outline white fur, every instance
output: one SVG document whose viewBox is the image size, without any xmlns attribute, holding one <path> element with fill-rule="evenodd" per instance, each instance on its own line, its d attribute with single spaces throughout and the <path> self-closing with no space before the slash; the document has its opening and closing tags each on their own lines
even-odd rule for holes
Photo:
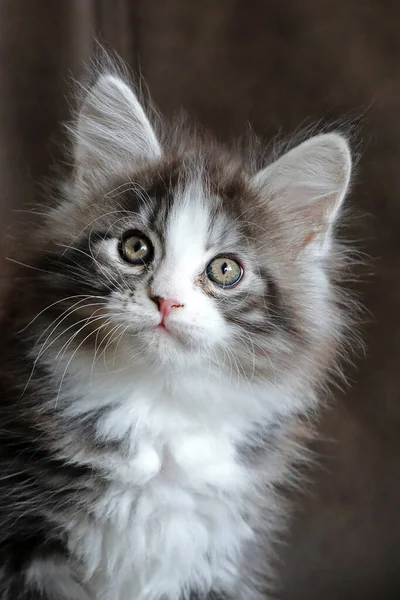
<svg viewBox="0 0 400 600">
<path fill-rule="evenodd" d="M 255 418 L 268 422 L 278 405 L 283 413 L 289 405 L 293 406 L 293 391 L 264 386 L 236 386 L 198 369 L 154 379 L 150 368 L 141 365 L 130 373 L 110 375 L 95 374 L 91 383 L 87 382 L 82 372 L 74 377 L 80 393 L 86 389 L 84 402 L 68 408 L 70 414 L 82 413 L 95 403 L 103 400 L 115 405 L 115 409 L 98 423 L 98 434 L 101 439 L 120 439 L 130 433 L 130 451 L 124 460 L 119 454 L 93 455 L 84 451 L 73 457 L 74 461 L 100 468 L 110 483 L 107 492 L 91 505 L 95 519 L 87 519 L 84 514 L 65 524 L 69 532 L 70 548 L 85 566 L 88 589 L 100 600 L 158 600 L 162 597 L 177 600 L 191 587 L 206 590 L 233 587 L 245 545 L 255 538 L 249 525 L 250 521 L 262 522 L 263 515 L 257 515 L 257 499 L 263 481 L 278 481 L 285 476 L 283 469 L 278 475 L 272 462 L 260 472 L 242 464 L 237 453 L 237 445 L 246 440 Z M 65 454 L 71 459 L 69 447 Z"/>
</svg>

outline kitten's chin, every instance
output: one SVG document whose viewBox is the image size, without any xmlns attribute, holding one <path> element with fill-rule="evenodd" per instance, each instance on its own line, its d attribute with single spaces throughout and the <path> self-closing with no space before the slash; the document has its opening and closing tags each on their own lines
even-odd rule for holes
<svg viewBox="0 0 400 600">
<path fill-rule="evenodd" d="M 204 354 L 204 347 L 200 340 L 191 332 L 180 328 L 165 327 L 161 325 L 153 328 L 149 331 L 144 332 L 140 339 L 143 345 L 144 353 L 149 357 L 151 361 L 158 361 L 163 364 L 172 363 L 176 366 L 190 364 L 201 356 L 203 350 Z"/>
</svg>

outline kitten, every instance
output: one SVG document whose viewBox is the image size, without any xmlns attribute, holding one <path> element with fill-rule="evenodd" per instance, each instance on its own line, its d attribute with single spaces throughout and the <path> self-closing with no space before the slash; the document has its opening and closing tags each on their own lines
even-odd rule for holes
<svg viewBox="0 0 400 600">
<path fill-rule="evenodd" d="M 303 422 L 316 408 L 338 355 L 346 320 L 331 276 L 342 260 L 333 233 L 349 183 L 351 159 L 347 142 L 340 134 L 322 134 L 307 140 L 256 172 L 247 161 L 211 143 L 175 130 L 169 136 L 156 131 L 131 88 L 117 73 L 101 73 L 87 92 L 72 130 L 74 166 L 60 196 L 24 251 L 24 265 L 17 271 L 1 324 L 0 489 L 0 600 L 165 600 L 212 599 L 259 600 L 267 597 L 266 585 L 272 574 L 271 544 L 286 514 L 277 489 L 291 479 L 292 464 L 298 457 Z"/>
</svg>

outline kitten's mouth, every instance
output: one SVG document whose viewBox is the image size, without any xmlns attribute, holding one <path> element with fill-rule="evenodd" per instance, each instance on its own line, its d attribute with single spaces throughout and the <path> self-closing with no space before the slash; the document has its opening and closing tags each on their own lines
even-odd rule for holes
<svg viewBox="0 0 400 600">
<path fill-rule="evenodd" d="M 171 330 L 167 325 L 163 319 L 155 328 L 155 329 L 163 332 L 166 334 L 167 334 L 172 337 L 176 337 Z"/>
<path fill-rule="evenodd" d="M 159 331 L 161 336 L 167 336 L 173 340 L 182 344 L 187 344 L 187 339 L 185 335 L 174 327 L 169 327 L 167 323 L 163 320 L 154 328 Z"/>
</svg>

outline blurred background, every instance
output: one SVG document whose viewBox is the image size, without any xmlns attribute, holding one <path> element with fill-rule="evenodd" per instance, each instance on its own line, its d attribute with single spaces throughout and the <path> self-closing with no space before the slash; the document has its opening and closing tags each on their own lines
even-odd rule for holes
<svg viewBox="0 0 400 600">
<path fill-rule="evenodd" d="M 369 257 L 367 265 L 355 285 L 368 311 L 363 329 L 366 351 L 348 371 L 351 387 L 336 397 L 335 406 L 323 416 L 317 449 L 321 457 L 304 494 L 295 493 L 296 509 L 294 522 L 283 550 L 281 600 L 379 600 L 400 599 L 400 117 L 400 3 L 394 0 L 122 0 L 0 0 L 0 294 L 7 284 L 7 232 L 22 218 L 18 209 L 42 196 L 43 182 L 62 153 L 63 132 L 60 122 L 69 117 L 70 106 L 66 98 L 72 76 L 78 78 L 90 56 L 95 36 L 112 47 L 145 79 L 157 106 L 168 116 L 181 106 L 224 140 L 243 134 L 250 123 L 257 134 L 266 140 L 281 132 L 289 134 L 303 123 L 350 116 L 361 119 L 361 157 L 351 199 L 357 215 L 347 231 Z"/>
</svg>

